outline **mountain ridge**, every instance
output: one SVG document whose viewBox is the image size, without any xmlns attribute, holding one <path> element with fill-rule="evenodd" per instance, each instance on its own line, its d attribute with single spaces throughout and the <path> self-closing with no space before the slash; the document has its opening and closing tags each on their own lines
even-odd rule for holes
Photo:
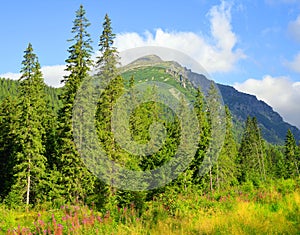
<svg viewBox="0 0 300 235">
<path fill-rule="evenodd" d="M 274 111 L 272 107 L 263 101 L 258 100 L 256 96 L 238 91 L 234 87 L 227 85 L 217 84 L 225 105 L 228 106 L 232 114 L 234 122 L 236 126 L 243 126 L 248 116 L 253 116 L 257 118 L 260 128 L 261 128 L 263 137 L 269 142 L 275 144 L 283 144 L 288 129 L 290 129 L 298 142 L 300 139 L 300 130 L 295 126 L 285 122 L 278 112 Z M 180 82 L 187 80 L 195 87 L 201 87 L 204 94 L 206 94 L 212 81 L 202 74 L 196 73 L 174 61 L 164 61 L 159 57 L 155 55 L 149 55 L 140 58 L 127 65 L 122 68 L 122 72 L 138 69 L 138 68 L 155 66 L 166 67 L 166 72 L 171 71 L 172 76 L 180 76 Z"/>
</svg>

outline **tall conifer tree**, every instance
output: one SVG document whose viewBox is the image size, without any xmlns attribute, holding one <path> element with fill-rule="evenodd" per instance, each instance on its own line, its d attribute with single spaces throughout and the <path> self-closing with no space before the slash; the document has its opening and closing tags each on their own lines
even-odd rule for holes
<svg viewBox="0 0 300 235">
<path fill-rule="evenodd" d="M 204 97 L 200 89 L 201 88 L 198 88 L 194 106 L 195 110 L 199 123 L 200 135 L 198 147 L 195 157 L 190 167 L 193 172 L 193 179 L 195 183 L 199 184 L 202 177 L 202 175 L 200 178 L 200 170 L 205 170 L 200 168 L 201 167 L 207 167 L 203 161 L 206 155 L 207 150 L 208 150 L 210 138 L 210 127 L 208 121 L 206 109 L 206 105 L 204 99 Z"/>
<path fill-rule="evenodd" d="M 237 180 L 237 164 L 236 166 L 237 160 L 237 148 L 235 140 L 233 136 L 232 127 L 232 121 L 231 114 L 229 109 L 226 105 L 225 107 L 226 117 L 226 131 L 223 146 L 217 161 L 217 188 L 226 188 L 231 185 L 235 183 Z"/>
<path fill-rule="evenodd" d="M 119 62 L 118 50 L 113 46 L 115 35 L 112 30 L 111 21 L 108 15 L 106 14 L 104 19 L 102 35 L 100 35 L 99 48 L 100 55 L 97 59 L 96 65 L 97 73 L 97 78 L 105 88 L 101 92 L 101 96 L 99 100 L 96 115 L 96 124 L 98 132 L 99 140 L 109 158 L 114 161 L 122 160 L 123 156 L 120 152 L 120 148 L 117 145 L 113 135 L 111 122 L 113 106 L 124 90 L 124 83 L 123 79 L 119 74 L 117 66 Z M 109 186 L 108 193 L 109 202 L 114 203 L 116 196 L 116 189 Z M 109 169 L 111 172 L 108 180 L 113 184 L 116 176 L 115 175 L 114 169 Z"/>
<path fill-rule="evenodd" d="M 257 121 L 255 117 L 247 117 L 246 124 L 238 154 L 238 159 L 241 165 L 240 180 L 243 181 L 252 181 L 256 183 L 266 179 L 266 158 L 265 153 L 264 142 L 261 136 L 261 131 L 259 127 Z"/>
<path fill-rule="evenodd" d="M 207 99 L 206 98 L 207 104 L 207 108 L 209 128 L 210 132 L 209 139 L 210 141 L 207 153 L 207 162 L 209 170 L 209 174 L 210 190 L 213 191 L 214 187 L 219 185 L 219 171 L 218 158 L 222 147 L 221 145 L 224 140 L 224 134 L 226 130 L 226 123 L 224 123 L 225 117 L 225 113 L 223 105 L 221 96 L 215 84 L 212 81 L 208 90 Z"/>
<path fill-rule="evenodd" d="M 286 173 L 285 177 L 288 178 L 292 177 L 299 176 L 299 161 L 300 163 L 299 154 L 299 150 L 297 144 L 296 146 L 296 141 L 294 136 L 290 129 L 287 132 L 286 136 L 285 145 L 285 159 Z"/>
<path fill-rule="evenodd" d="M 86 17 L 86 13 L 82 5 L 76 12 L 76 16 L 74 21 L 74 25 L 71 32 L 76 35 L 69 41 L 74 43 L 68 48 L 69 56 L 66 62 L 69 75 L 64 77 L 62 81 L 64 84 L 63 92 L 61 99 L 63 103 L 63 108 L 59 111 L 58 146 L 58 159 L 53 163 L 62 175 L 62 179 L 60 183 L 64 188 L 64 195 L 68 201 L 80 200 L 84 200 L 89 193 L 93 191 L 93 184 L 94 178 L 84 164 L 76 148 L 73 137 L 72 116 L 74 102 L 76 94 L 83 80 L 88 76 L 88 72 L 93 63 L 91 57 L 92 50 L 90 34 L 86 31 L 90 24 Z"/>
<path fill-rule="evenodd" d="M 47 112 L 46 110 L 45 91 L 45 86 L 40 69 L 40 66 L 36 55 L 35 55 L 31 44 L 30 43 L 25 51 L 24 59 L 22 63 L 23 67 L 21 71 L 22 75 L 20 79 L 20 83 L 18 99 L 18 103 L 16 108 L 18 117 L 16 121 L 13 152 L 10 157 L 10 162 L 13 162 L 13 166 L 12 170 L 13 176 L 11 180 L 10 191 L 6 199 L 8 203 L 17 204 L 28 203 L 34 203 L 36 199 L 42 197 L 42 192 L 38 189 L 41 189 L 45 179 L 45 171 L 46 157 L 44 156 L 45 152 L 45 147 L 43 141 L 43 136 L 45 133 L 44 119 Z"/>
</svg>

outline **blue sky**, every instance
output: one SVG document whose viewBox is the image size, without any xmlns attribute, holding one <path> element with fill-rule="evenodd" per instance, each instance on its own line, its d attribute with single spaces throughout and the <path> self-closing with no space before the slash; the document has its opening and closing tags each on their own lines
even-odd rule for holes
<svg viewBox="0 0 300 235">
<path fill-rule="evenodd" d="M 268 103 L 288 121 L 300 128 L 300 108 L 298 104 L 300 100 L 300 0 L 190 0 L 186 1 L 146 0 L 142 1 L 132 0 L 87 0 L 83 1 L 73 0 L 34 0 L 20 1 L 13 0 L 1 2 L 0 27 L 1 32 L 0 45 L 0 77 L 18 78 L 23 54 L 28 43 L 31 42 L 43 68 L 44 79 L 49 85 L 57 86 L 63 74 L 64 62 L 67 57 L 68 39 L 72 38 L 71 29 L 75 13 L 81 3 L 85 6 L 87 17 L 92 24 L 89 31 L 94 41 L 93 45 L 96 53 L 104 15 L 108 13 L 112 19 L 114 32 L 117 34 L 116 45 L 122 50 L 138 46 L 156 45 L 174 48 L 188 54 L 202 64 L 216 81 L 221 83 L 235 86 L 238 90 L 256 95 L 260 99 Z"/>
</svg>

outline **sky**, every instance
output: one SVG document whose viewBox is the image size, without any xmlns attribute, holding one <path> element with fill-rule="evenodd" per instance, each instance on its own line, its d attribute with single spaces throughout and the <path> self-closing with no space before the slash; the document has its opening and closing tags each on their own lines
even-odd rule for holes
<svg viewBox="0 0 300 235">
<path fill-rule="evenodd" d="M 141 1 L 133 0 L 27 0 L 11 0 L 1 2 L 0 27 L 0 76 L 18 80 L 24 51 L 30 41 L 41 64 L 45 82 L 52 86 L 61 86 L 60 81 L 64 74 L 65 60 L 68 56 L 67 50 L 71 43 L 66 40 L 72 38 L 71 30 L 76 11 L 82 3 L 86 11 L 86 16 L 91 24 L 88 30 L 93 40 L 94 53 L 97 54 L 99 37 L 102 31 L 103 18 L 107 12 L 112 20 L 112 27 L 116 34 L 115 45 L 119 51 L 141 46 L 157 46 L 166 47 L 178 50 L 188 55 L 201 64 L 216 82 L 233 86 L 240 91 L 251 94 L 256 95 L 258 99 L 265 101 L 288 122 L 300 128 L 300 0 L 294 0 L 172 0 L 145 0 Z"/>
</svg>

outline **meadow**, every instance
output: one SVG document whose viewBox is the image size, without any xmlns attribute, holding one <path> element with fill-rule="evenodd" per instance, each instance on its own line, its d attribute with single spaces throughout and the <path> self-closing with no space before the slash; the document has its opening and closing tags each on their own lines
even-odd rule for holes
<svg viewBox="0 0 300 235">
<path fill-rule="evenodd" d="M 255 187 L 250 183 L 246 183 L 238 187 L 232 187 L 226 191 L 203 194 L 197 190 L 192 189 L 177 195 L 171 191 L 157 196 L 155 200 L 147 202 L 144 212 L 137 211 L 133 206 L 121 208 L 117 207 L 105 212 L 83 205 L 64 205 L 57 209 L 49 209 L 45 204 L 26 211 L 22 208 L 11 210 L 2 205 L 0 211 L 1 217 L 0 222 L 1 234 L 53 234 L 57 235 L 64 234 L 141 234 L 149 235 L 170 234 L 300 234 L 300 191 L 299 182 L 292 180 L 277 180 Z"/>
</svg>

